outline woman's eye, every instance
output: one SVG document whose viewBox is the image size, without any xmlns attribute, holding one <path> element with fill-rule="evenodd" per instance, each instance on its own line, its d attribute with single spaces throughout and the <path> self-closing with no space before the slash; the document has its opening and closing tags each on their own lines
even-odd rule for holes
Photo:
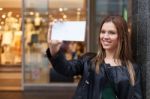
<svg viewBox="0 0 150 99">
<path fill-rule="evenodd" d="M 109 34 L 116 34 L 116 32 L 110 31 L 109 30 Z"/>
<path fill-rule="evenodd" d="M 106 33 L 104 32 L 106 31 L 101 31 L 102 34 Z"/>
</svg>

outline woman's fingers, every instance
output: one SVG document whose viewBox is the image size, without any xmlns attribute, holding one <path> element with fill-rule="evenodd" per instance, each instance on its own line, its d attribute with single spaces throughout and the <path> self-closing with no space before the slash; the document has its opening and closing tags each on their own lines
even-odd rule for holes
<svg viewBox="0 0 150 99">
<path fill-rule="evenodd" d="M 50 44 L 54 45 L 58 45 L 62 43 L 62 41 L 56 40 L 50 40 L 50 42 L 49 40 Z"/>
<path fill-rule="evenodd" d="M 50 23 L 47 35 L 47 42 L 49 43 L 51 40 L 51 31 L 52 25 Z"/>
<path fill-rule="evenodd" d="M 47 38 L 48 46 L 52 55 L 54 55 L 59 51 L 62 44 L 62 41 L 58 40 L 51 40 L 51 34 L 52 24 L 50 24 L 49 27 L 47 35 Z"/>
<path fill-rule="evenodd" d="M 51 40 L 48 44 L 50 51 L 51 55 L 53 56 L 54 55 L 60 50 L 62 42 L 57 40 Z"/>
</svg>

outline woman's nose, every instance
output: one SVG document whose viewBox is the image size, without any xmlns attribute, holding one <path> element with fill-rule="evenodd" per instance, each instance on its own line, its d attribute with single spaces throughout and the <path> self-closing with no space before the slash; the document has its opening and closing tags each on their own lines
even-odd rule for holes
<svg viewBox="0 0 150 99">
<path fill-rule="evenodd" d="M 106 31 L 106 34 L 105 32 L 103 37 L 105 38 L 109 38 L 109 35 Z"/>
</svg>

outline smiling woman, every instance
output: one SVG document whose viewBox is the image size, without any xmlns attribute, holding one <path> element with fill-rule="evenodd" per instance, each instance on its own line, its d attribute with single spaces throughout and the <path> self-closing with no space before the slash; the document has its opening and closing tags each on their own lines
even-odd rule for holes
<svg viewBox="0 0 150 99">
<path fill-rule="evenodd" d="M 72 77 L 76 75 L 81 75 L 82 77 L 79 83 L 74 96 L 74 99 L 78 99 L 79 97 L 83 99 L 130 99 L 134 97 L 136 99 L 142 99 L 141 79 L 140 68 L 134 61 L 133 63 L 131 48 L 131 42 L 129 42 L 130 37 L 128 31 L 127 24 L 123 17 L 115 15 L 116 16 L 108 16 L 103 19 L 99 28 L 100 32 L 98 40 L 99 42 L 99 48 L 97 54 L 91 53 L 85 53 L 82 57 L 78 59 L 68 60 L 64 56 L 61 46 L 63 43 L 56 40 L 50 40 L 49 38 L 48 47 L 49 47 L 46 52 L 49 60 L 52 64 L 53 68 L 59 73 L 67 77 Z M 50 34 L 49 32 L 48 35 Z"/>
<path fill-rule="evenodd" d="M 117 48 L 118 44 L 118 40 L 119 40 L 117 31 L 115 25 L 111 22 L 106 22 L 108 23 L 104 23 L 102 28 L 100 32 L 100 41 L 103 47 L 106 51 L 111 51 L 112 52 L 116 50 L 115 48 Z"/>
</svg>

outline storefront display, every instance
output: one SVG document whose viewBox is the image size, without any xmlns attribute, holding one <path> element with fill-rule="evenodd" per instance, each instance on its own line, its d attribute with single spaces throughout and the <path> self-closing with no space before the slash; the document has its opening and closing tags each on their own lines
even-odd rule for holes
<svg viewBox="0 0 150 99">
<path fill-rule="evenodd" d="M 21 40 L 22 36 L 21 25 L 20 19 L 16 17 L 14 17 L 13 12 L 9 11 L 10 12 L 6 12 L 7 14 L 6 18 L 4 19 L 4 23 L 1 29 L 1 49 L 2 49 L 1 53 L 0 57 L 1 55 L 1 62 L 0 64 L 7 64 L 11 65 L 20 64 L 21 66 L 21 60 L 22 62 L 21 57 L 22 57 L 21 54 L 22 53 L 21 50 L 21 45 L 22 47 Z"/>
<path fill-rule="evenodd" d="M 42 18 L 41 18 L 39 13 L 37 12 L 36 11 L 34 18 L 34 22 L 35 30 L 38 30 L 40 27 L 41 26 Z"/>
<path fill-rule="evenodd" d="M 22 81 L 23 80 L 22 73 L 22 38 L 23 34 L 22 29 L 22 12 L 21 3 L 20 1 L 22 0 L 11 0 L 11 2 L 6 0 L 2 0 L 1 2 L 0 0 L 0 80 L 1 82 L 0 87 L 0 91 L 17 91 L 22 90 L 23 86 Z M 13 2 L 15 5 L 15 6 L 12 4 Z"/>
</svg>

